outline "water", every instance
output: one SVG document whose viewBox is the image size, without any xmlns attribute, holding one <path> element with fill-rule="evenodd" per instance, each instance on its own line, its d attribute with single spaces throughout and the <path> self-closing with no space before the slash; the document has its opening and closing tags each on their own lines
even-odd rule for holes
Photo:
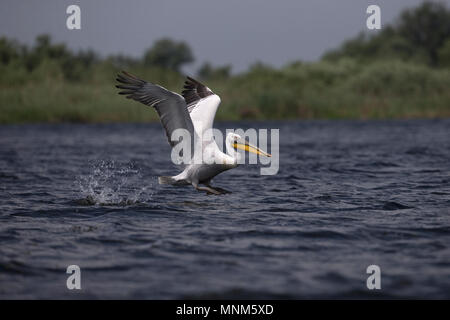
<svg viewBox="0 0 450 320">
<path fill-rule="evenodd" d="M 232 194 L 216 196 L 202 194 L 189 187 L 159 186 L 156 176 L 176 173 L 176 168 L 169 162 L 169 149 L 159 124 L 87 125 L 70 124 L 1 126 L 0 134 L 0 298 L 291 298 L 450 298 L 450 120 L 431 121 L 328 121 L 219 123 L 220 129 L 257 127 L 280 128 L 280 170 L 277 176 L 260 176 L 258 166 L 243 166 L 222 174 L 213 181 L 215 185 L 232 190 Z M 72 264 L 80 265 L 82 291 L 66 289 L 66 267 Z M 371 291 L 366 288 L 366 267 L 373 264 L 381 267 L 381 290 Z"/>
</svg>

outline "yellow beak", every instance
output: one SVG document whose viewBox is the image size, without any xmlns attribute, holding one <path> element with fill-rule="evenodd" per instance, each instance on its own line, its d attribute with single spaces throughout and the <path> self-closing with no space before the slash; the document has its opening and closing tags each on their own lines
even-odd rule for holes
<svg viewBox="0 0 450 320">
<path fill-rule="evenodd" d="M 271 157 L 271 155 L 252 145 L 247 142 L 243 143 L 239 143 L 234 142 L 233 145 L 233 146 L 235 149 L 239 149 L 256 154 L 261 155 L 268 157 Z"/>
</svg>

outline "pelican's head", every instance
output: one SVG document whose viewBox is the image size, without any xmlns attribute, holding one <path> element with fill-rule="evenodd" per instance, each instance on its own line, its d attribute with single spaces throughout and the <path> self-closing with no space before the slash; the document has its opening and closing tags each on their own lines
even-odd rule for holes
<svg viewBox="0 0 450 320">
<path fill-rule="evenodd" d="M 267 157 L 271 157 L 271 155 L 262 150 L 255 146 L 249 143 L 247 139 L 243 139 L 240 135 L 231 132 L 227 135 L 226 139 L 226 143 L 227 147 L 229 146 L 235 149 L 236 150 L 240 149 L 245 151 L 259 155 L 262 155 Z"/>
</svg>

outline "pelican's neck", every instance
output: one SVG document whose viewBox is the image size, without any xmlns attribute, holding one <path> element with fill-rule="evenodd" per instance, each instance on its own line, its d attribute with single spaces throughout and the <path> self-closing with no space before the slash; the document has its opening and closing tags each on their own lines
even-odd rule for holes
<svg viewBox="0 0 450 320">
<path fill-rule="evenodd" d="M 240 159 L 241 156 L 240 153 L 235 150 L 232 145 L 232 138 L 228 137 L 226 139 L 226 154 L 232 158 L 234 163 L 237 164 Z"/>
</svg>

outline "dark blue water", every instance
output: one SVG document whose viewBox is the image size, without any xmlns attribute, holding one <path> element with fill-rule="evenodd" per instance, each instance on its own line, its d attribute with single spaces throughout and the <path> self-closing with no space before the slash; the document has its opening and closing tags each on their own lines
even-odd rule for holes
<svg viewBox="0 0 450 320">
<path fill-rule="evenodd" d="M 218 128 L 280 127 L 280 170 L 277 176 L 260 176 L 258 166 L 245 166 L 223 173 L 214 180 L 215 185 L 231 190 L 232 194 L 220 196 L 205 195 L 189 187 L 159 186 L 156 176 L 177 173 L 176 168 L 170 163 L 169 148 L 159 124 L 141 125 L 21 125 L 0 127 L 0 298 L 362 298 L 450 298 L 450 120 L 429 121 L 323 121 L 239 123 L 220 123 Z M 371 291 L 366 288 L 366 267 L 373 264 L 381 267 L 381 290 Z M 66 267 L 72 264 L 80 265 L 82 290 L 66 289 Z"/>
</svg>

